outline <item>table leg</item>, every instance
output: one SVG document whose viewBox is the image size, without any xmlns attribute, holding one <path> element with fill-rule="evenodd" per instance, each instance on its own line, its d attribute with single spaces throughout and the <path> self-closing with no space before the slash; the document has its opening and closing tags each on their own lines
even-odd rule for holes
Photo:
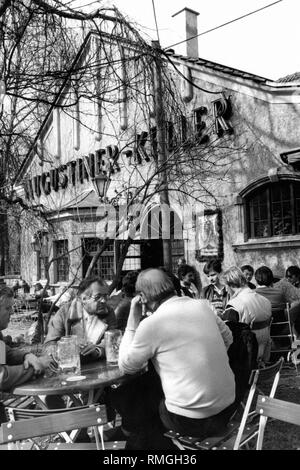
<svg viewBox="0 0 300 470">
<path fill-rule="evenodd" d="M 36 402 L 36 404 L 38 404 L 42 409 L 47 410 L 48 410 L 48 408 L 45 403 L 43 399 L 44 398 L 45 400 L 45 395 L 39 396 L 38 395 L 34 397 L 34 398 Z"/>
</svg>

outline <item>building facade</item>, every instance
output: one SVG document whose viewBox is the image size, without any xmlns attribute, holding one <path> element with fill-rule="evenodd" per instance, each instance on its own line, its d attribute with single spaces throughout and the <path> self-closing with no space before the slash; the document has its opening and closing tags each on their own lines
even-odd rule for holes
<svg viewBox="0 0 300 470">
<path fill-rule="evenodd" d="M 197 43 L 192 39 L 187 42 L 184 56 L 169 50 L 164 59 L 173 77 L 173 84 L 182 101 L 184 113 L 167 115 L 166 138 L 168 142 L 167 151 L 171 160 L 181 162 L 169 168 L 170 223 L 167 237 L 171 238 L 174 268 L 179 258 L 184 258 L 202 273 L 203 263 L 213 257 L 221 257 L 225 266 L 250 264 L 255 268 L 265 263 L 279 276 L 287 266 L 298 263 L 300 251 L 300 80 L 297 75 L 277 82 L 205 60 L 198 57 Z M 110 41 L 110 47 L 120 59 L 113 73 L 102 71 L 85 78 L 84 87 L 94 90 L 92 98 L 86 99 L 83 93 L 78 100 L 78 89 L 67 81 L 42 126 L 16 180 L 16 189 L 19 195 L 47 214 L 50 225 L 23 220 L 21 238 L 21 275 L 28 281 L 44 280 L 49 276 L 50 284 L 57 286 L 84 277 L 94 254 L 108 237 L 105 248 L 93 271 L 111 282 L 115 272 L 124 242 L 128 237 L 131 219 L 139 219 L 122 271 L 164 265 L 161 228 L 159 178 L 155 176 L 155 155 L 157 124 L 152 93 L 148 93 L 150 85 L 141 70 L 145 64 L 137 65 L 133 71 L 137 87 L 126 87 L 131 78 L 123 62 L 137 49 Z M 77 59 L 81 66 L 93 57 L 100 57 L 104 48 L 91 32 L 83 45 Z M 110 178 L 105 200 L 99 201 L 91 181 L 98 173 Z M 179 13 L 190 36 L 195 36 L 196 12 L 186 9 Z M 120 219 L 120 207 L 127 207 L 134 191 L 135 202 Z M 107 87 L 105 109 L 99 97 L 103 83 Z M 147 196 L 140 199 L 135 195 L 147 184 Z M 122 220 L 122 231 L 114 220 Z"/>
</svg>

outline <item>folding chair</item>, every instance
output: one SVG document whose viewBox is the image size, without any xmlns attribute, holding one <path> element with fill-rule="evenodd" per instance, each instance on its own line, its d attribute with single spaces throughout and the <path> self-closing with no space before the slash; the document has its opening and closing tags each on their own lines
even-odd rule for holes
<svg viewBox="0 0 300 470">
<path fill-rule="evenodd" d="M 103 436 L 103 427 L 107 422 L 107 417 L 105 405 L 91 405 L 71 408 L 65 408 L 53 410 L 44 410 L 15 408 L 7 407 L 5 410 L 9 423 L 4 423 L 7 424 L 13 423 L 15 424 L 20 422 L 25 423 L 25 421 L 31 425 L 32 421 L 38 419 L 45 418 L 64 415 L 74 412 L 87 410 L 96 406 L 96 409 L 98 414 L 97 419 L 98 426 L 96 427 L 91 424 L 78 426 L 77 422 L 71 429 L 72 431 L 69 435 L 66 431 L 69 429 L 60 429 L 57 431 L 50 432 L 47 434 L 58 434 L 63 438 L 65 442 L 49 443 L 47 447 L 48 450 L 67 450 L 94 449 L 99 446 L 99 437 L 100 435 L 102 450 L 115 450 L 124 449 L 126 442 L 124 441 L 117 441 L 108 443 L 104 443 Z M 92 427 L 96 442 L 96 444 L 92 443 L 74 443 L 76 438 L 78 429 L 84 428 L 87 427 Z M 31 439 L 36 436 L 31 435 L 27 438 L 31 440 L 33 448 L 41 449 L 39 445 Z"/>
<path fill-rule="evenodd" d="M 241 421 L 239 429 L 233 448 L 235 450 L 239 449 L 255 437 L 258 433 L 257 427 L 246 439 L 242 440 L 246 424 L 249 419 L 253 420 L 253 418 L 257 416 L 256 410 L 250 411 L 253 400 L 256 393 L 264 391 L 266 394 L 266 389 L 270 389 L 269 396 L 273 398 L 277 388 L 280 376 L 280 372 L 284 361 L 281 357 L 276 363 L 268 367 L 261 369 L 253 370 L 250 377 L 249 382 L 251 386 Z"/>
<path fill-rule="evenodd" d="M 259 395 L 258 398 L 256 408 L 256 413 L 260 415 L 258 435 L 257 441 L 256 450 L 262 450 L 263 441 L 265 428 L 267 421 L 268 417 L 292 424 L 300 426 L 300 404 L 285 401 Z"/>
<path fill-rule="evenodd" d="M 70 431 L 77 429 L 92 427 L 94 432 L 96 442 L 95 445 L 98 451 L 100 450 L 99 427 L 103 426 L 107 421 L 105 407 L 98 405 L 92 405 L 90 406 L 85 406 L 72 409 L 52 410 L 44 410 L 8 409 L 7 413 L 12 420 L 1 425 L 0 434 L 0 443 L 3 444 L 17 442 L 16 447 L 20 451 L 20 444 L 18 441 Z M 73 442 L 69 434 L 69 444 L 73 444 Z M 101 435 L 102 445 L 102 449 L 104 449 L 103 437 Z"/>
<path fill-rule="evenodd" d="M 289 303 L 285 305 L 287 306 L 283 309 L 276 309 L 272 310 L 272 318 L 271 329 L 270 334 L 272 342 L 271 353 L 271 358 L 276 359 L 279 355 L 284 357 L 288 361 L 293 350 L 293 345 L 294 337 L 291 323 Z"/>
<path fill-rule="evenodd" d="M 230 420 L 225 431 L 219 435 L 206 438 L 202 440 L 198 438 L 187 436 L 183 436 L 173 431 L 168 431 L 165 436 L 171 438 L 174 444 L 181 450 L 189 449 L 194 450 L 215 450 L 219 449 L 226 450 L 237 450 L 244 446 L 258 434 L 258 421 L 254 418 L 258 418 L 255 410 L 250 411 L 254 398 L 255 394 L 261 393 L 261 390 L 264 389 L 264 394 L 268 390 L 271 397 L 275 394 L 279 380 L 281 370 L 284 359 L 280 358 L 276 363 L 269 367 L 262 369 L 257 369 L 252 371 L 249 381 L 249 385 L 251 385 L 242 416 L 240 422 L 235 415 Z"/>
</svg>

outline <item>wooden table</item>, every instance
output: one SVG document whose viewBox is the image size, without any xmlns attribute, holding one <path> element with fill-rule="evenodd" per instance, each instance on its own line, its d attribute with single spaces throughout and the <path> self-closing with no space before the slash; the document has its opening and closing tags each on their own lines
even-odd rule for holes
<svg viewBox="0 0 300 470">
<path fill-rule="evenodd" d="M 81 366 L 81 374 L 86 379 L 71 382 L 66 380 L 71 375 L 59 374 L 48 377 L 41 377 L 30 381 L 16 387 L 12 390 L 12 394 L 19 395 L 34 396 L 43 408 L 46 408 L 45 403 L 38 397 L 48 395 L 71 395 L 72 397 L 77 393 L 88 392 L 87 405 L 95 402 L 102 392 L 105 387 L 113 384 L 117 386 L 122 383 L 128 381 L 132 377 L 122 373 L 117 365 L 108 365 L 104 359 L 99 361 Z"/>
</svg>

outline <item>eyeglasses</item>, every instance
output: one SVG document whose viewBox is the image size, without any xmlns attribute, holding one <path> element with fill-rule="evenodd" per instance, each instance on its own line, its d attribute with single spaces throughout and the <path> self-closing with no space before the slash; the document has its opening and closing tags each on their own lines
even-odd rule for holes
<svg viewBox="0 0 300 470">
<path fill-rule="evenodd" d="M 102 301 L 103 302 L 107 300 L 107 294 L 102 294 L 101 293 L 91 296 L 85 296 L 92 300 L 96 302 L 98 301 Z"/>
</svg>

